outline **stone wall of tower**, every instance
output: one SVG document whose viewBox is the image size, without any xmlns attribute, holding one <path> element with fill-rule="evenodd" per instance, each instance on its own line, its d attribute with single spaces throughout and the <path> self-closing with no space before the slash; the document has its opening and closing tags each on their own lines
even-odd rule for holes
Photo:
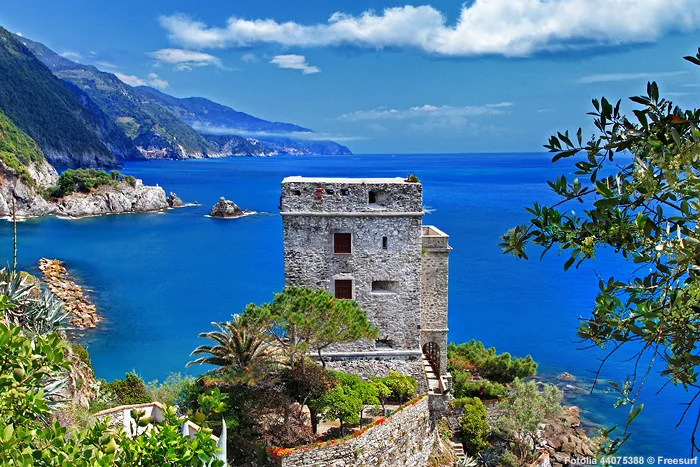
<svg viewBox="0 0 700 467">
<path fill-rule="evenodd" d="M 337 347 L 328 351 L 347 351 L 374 350 L 382 347 L 399 350 L 418 350 L 420 346 L 421 235 L 422 202 L 420 184 L 391 181 L 387 183 L 362 183 L 327 180 L 309 181 L 287 180 L 282 185 L 281 209 L 283 221 L 285 280 L 286 286 L 308 286 L 334 292 L 335 280 L 351 280 L 354 300 L 362 307 L 371 323 L 379 328 L 379 336 L 376 342 L 358 342 Z M 348 254 L 334 254 L 333 241 L 334 233 L 350 233 L 352 237 L 352 252 Z M 369 190 L 377 193 L 377 203 L 368 203 Z"/>
<path fill-rule="evenodd" d="M 448 243 L 448 236 L 433 226 L 423 226 L 421 266 L 421 323 L 420 344 L 422 349 L 428 342 L 434 342 L 438 344 L 440 349 L 440 373 L 447 373 L 447 334 L 448 330 L 447 313 L 448 287 L 448 256 L 451 249 Z"/>
</svg>

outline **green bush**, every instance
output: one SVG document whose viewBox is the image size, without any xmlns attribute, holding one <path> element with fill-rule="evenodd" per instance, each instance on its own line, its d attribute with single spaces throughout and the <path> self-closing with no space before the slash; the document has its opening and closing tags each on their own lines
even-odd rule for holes
<svg viewBox="0 0 700 467">
<path fill-rule="evenodd" d="M 70 346 L 73 352 L 78 358 L 78 359 L 84 363 L 92 370 L 92 366 L 88 351 L 81 345 L 77 343 L 70 343 Z"/>
<path fill-rule="evenodd" d="M 176 405 L 182 409 L 188 409 L 190 404 L 190 395 L 195 391 L 196 381 L 194 377 L 190 376 L 184 376 L 179 373 L 171 373 L 161 385 L 157 380 L 148 383 L 147 390 L 149 396 L 151 400 L 160 402 L 166 405 Z"/>
<path fill-rule="evenodd" d="M 415 395 L 417 388 L 417 384 L 415 379 L 411 377 L 395 371 L 390 371 L 388 376 L 380 379 L 392 392 L 391 397 L 394 400 L 401 402 L 406 401 Z"/>
<path fill-rule="evenodd" d="M 473 455 L 481 452 L 489 446 L 486 440 L 489 430 L 487 422 L 487 410 L 482 402 L 478 397 L 461 399 L 458 404 L 464 409 L 464 416 L 460 419 L 461 433 L 465 451 Z"/>
<path fill-rule="evenodd" d="M 456 398 L 469 397 L 477 397 L 483 399 L 493 399 L 506 395 L 507 389 L 503 384 L 482 379 L 468 382 L 465 384 L 453 384 L 453 392 Z"/>
<path fill-rule="evenodd" d="M 505 384 L 511 383 L 517 378 L 523 379 L 534 375 L 538 366 L 529 354 L 525 358 L 511 357 L 510 353 L 496 354 L 495 347 L 487 348 L 480 342 L 472 340 L 459 345 L 452 343 L 448 346 L 448 365 L 451 371 L 470 371 L 490 380 Z"/>
<path fill-rule="evenodd" d="M 103 170 L 89 169 L 68 169 L 61 174 L 58 181 L 57 187 L 51 192 L 51 196 L 58 198 L 69 195 L 76 191 L 84 192 L 88 192 L 97 187 L 110 184 L 115 185 L 122 181 L 128 182 L 131 186 L 135 186 L 137 180 L 132 176 L 124 176 L 119 172 L 114 170 L 108 173 Z"/>
<path fill-rule="evenodd" d="M 113 394 L 117 403 L 120 405 L 127 405 L 145 403 L 151 402 L 152 400 L 148 393 L 146 386 L 143 380 L 133 372 L 126 373 L 125 379 L 117 380 L 108 383 L 108 388 Z"/>
</svg>

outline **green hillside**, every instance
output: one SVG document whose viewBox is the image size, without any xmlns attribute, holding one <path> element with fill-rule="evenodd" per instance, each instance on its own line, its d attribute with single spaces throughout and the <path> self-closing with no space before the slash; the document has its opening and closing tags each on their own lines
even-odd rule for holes
<svg viewBox="0 0 700 467">
<path fill-rule="evenodd" d="M 115 165 L 116 161 L 110 150 L 98 139 L 99 129 L 93 118 L 68 88 L 57 78 L 21 43 L 8 31 L 0 27 L 0 98 L 0 108 L 14 124 L 29 135 L 40 147 L 50 161 L 54 158 L 69 165 L 84 163 L 96 165 Z"/>
<path fill-rule="evenodd" d="M 43 161 L 43 156 L 39 147 L 28 135 L 21 130 L 0 110 L 0 158 L 8 167 L 14 171 L 27 183 L 31 185 L 35 184 L 26 167 L 32 162 L 39 164 Z"/>
<path fill-rule="evenodd" d="M 58 77 L 73 85 L 84 93 L 108 115 L 134 143 L 143 148 L 169 149 L 178 153 L 180 145 L 187 154 L 199 153 L 206 154 L 213 151 L 212 145 L 203 137 L 169 110 L 152 99 L 143 95 L 121 81 L 115 75 L 101 71 L 94 67 L 73 62 L 60 56 L 42 44 L 24 38 L 20 39 L 34 54 L 43 63 Z"/>
</svg>

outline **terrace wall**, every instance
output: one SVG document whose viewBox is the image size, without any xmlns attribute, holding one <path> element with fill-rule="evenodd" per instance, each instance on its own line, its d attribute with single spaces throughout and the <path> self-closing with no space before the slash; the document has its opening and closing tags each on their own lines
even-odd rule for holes
<svg viewBox="0 0 700 467">
<path fill-rule="evenodd" d="M 386 419 L 383 423 L 373 426 L 359 436 L 330 445 L 301 449 L 274 459 L 273 464 L 279 467 L 318 467 L 323 466 L 344 467 L 355 466 L 372 467 L 376 466 L 391 467 L 421 467 L 426 465 L 436 439 L 436 432 L 431 421 L 428 396 L 424 396 L 413 405 L 409 405 Z"/>
</svg>

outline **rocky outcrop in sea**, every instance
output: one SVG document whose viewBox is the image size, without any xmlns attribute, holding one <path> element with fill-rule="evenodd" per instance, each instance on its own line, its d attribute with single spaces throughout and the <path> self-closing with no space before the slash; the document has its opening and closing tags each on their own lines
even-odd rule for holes
<svg viewBox="0 0 700 467">
<path fill-rule="evenodd" d="M 171 192 L 170 193 L 167 198 L 167 202 L 169 207 L 173 208 L 182 207 L 184 206 L 184 203 L 175 193 Z"/>
<path fill-rule="evenodd" d="M 38 263 L 38 267 L 43 276 L 43 280 L 51 292 L 64 303 L 64 311 L 69 314 L 71 325 L 78 329 L 95 328 L 101 319 L 97 314 L 95 306 L 83 292 L 83 288 L 71 280 L 65 267 L 58 260 L 52 259 L 41 258 Z"/>
<path fill-rule="evenodd" d="M 219 201 L 214 205 L 209 214 L 210 217 L 221 218 L 233 218 L 243 216 L 252 212 L 248 210 L 242 211 L 233 201 L 227 200 L 222 196 Z"/>
<path fill-rule="evenodd" d="M 16 213 L 18 217 L 39 217 L 55 215 L 75 218 L 111 214 L 158 211 L 166 209 L 171 206 L 162 187 L 156 186 L 145 186 L 140 179 L 131 184 L 122 180 L 115 185 L 110 184 L 98 187 L 87 193 L 76 192 L 58 199 L 48 199 L 41 193 L 57 183 L 58 176 L 54 168 L 44 160 L 41 165 L 31 164 L 28 171 L 36 182 L 33 187 L 9 169 L 0 161 L 0 217 L 10 217 L 12 213 L 12 198 L 15 200 Z M 175 203 L 180 199 L 176 196 L 170 201 Z"/>
</svg>

